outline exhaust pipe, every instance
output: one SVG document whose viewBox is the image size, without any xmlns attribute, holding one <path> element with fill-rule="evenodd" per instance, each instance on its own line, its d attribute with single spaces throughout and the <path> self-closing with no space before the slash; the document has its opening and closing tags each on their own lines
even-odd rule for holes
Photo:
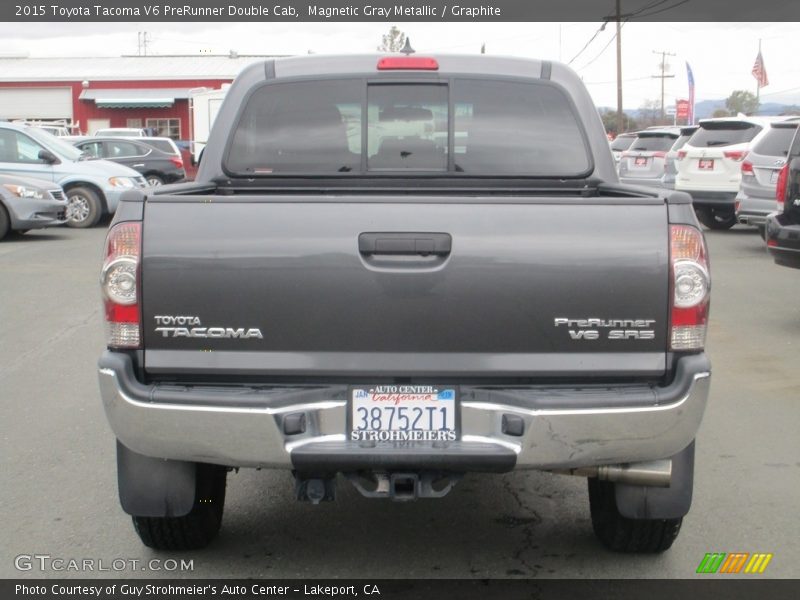
<svg viewBox="0 0 800 600">
<path fill-rule="evenodd" d="M 669 487 L 671 482 L 672 466 L 672 459 L 663 459 L 654 461 L 635 463 L 629 463 L 617 465 L 605 465 L 553 471 L 554 473 L 586 477 L 595 477 L 600 480 L 632 485 L 655 487 Z"/>
</svg>

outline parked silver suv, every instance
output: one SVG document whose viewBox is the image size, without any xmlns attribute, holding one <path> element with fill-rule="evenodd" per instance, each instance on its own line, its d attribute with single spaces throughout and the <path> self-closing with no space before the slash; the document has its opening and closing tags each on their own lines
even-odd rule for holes
<svg viewBox="0 0 800 600">
<path fill-rule="evenodd" d="M 757 227 L 763 239 L 765 232 L 766 215 L 776 210 L 776 183 L 781 169 L 785 163 L 790 145 L 800 122 L 800 117 L 782 122 L 773 123 L 765 133 L 752 147 L 741 166 L 742 181 L 740 189 L 736 197 L 736 216 L 739 223 Z"/>
<path fill-rule="evenodd" d="M 661 187 L 666 155 L 680 135 L 680 130 L 676 128 L 642 130 L 627 151 L 622 152 L 618 167 L 619 176 L 622 183 L 653 186 Z"/>
</svg>

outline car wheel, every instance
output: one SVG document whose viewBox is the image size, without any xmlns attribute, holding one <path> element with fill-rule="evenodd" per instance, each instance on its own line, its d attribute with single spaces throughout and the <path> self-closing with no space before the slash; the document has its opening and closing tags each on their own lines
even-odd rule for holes
<svg viewBox="0 0 800 600">
<path fill-rule="evenodd" d="M 66 213 L 68 226 L 76 228 L 87 228 L 93 226 L 99 221 L 102 212 L 100 199 L 94 191 L 86 187 L 71 187 L 67 192 L 68 205 Z"/>
<path fill-rule="evenodd" d="M 160 176 L 153 174 L 148 174 L 146 178 L 148 186 L 154 187 L 164 185 L 164 180 Z"/>
<path fill-rule="evenodd" d="M 703 208 L 705 209 L 696 209 L 696 213 L 699 221 L 704 225 L 710 229 L 717 230 L 724 230 L 729 229 L 737 223 L 737 219 L 734 211 L 726 211 L 715 209 Z"/>
<path fill-rule="evenodd" d="M 4 238 L 8 232 L 10 228 L 10 220 L 8 215 L 4 207 L 0 205 L 0 239 Z"/>
<path fill-rule="evenodd" d="M 149 547 L 161 550 L 190 550 L 203 548 L 216 537 L 221 526 L 224 507 L 227 469 L 221 466 L 206 464 L 197 464 L 195 498 L 193 507 L 189 513 L 180 517 L 132 517 L 134 527 L 142 542 Z"/>
<path fill-rule="evenodd" d="M 589 478 L 588 483 L 591 519 L 595 535 L 606 547 L 615 552 L 636 553 L 659 553 L 669 549 L 677 537 L 682 523 L 682 518 L 666 519 L 633 519 L 622 516 L 617 508 L 616 499 L 615 484 L 607 481 L 601 481 L 596 478 Z"/>
</svg>

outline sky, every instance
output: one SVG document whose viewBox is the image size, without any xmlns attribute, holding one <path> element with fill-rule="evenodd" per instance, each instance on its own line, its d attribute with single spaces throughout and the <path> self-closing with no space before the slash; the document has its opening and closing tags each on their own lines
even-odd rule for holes
<svg viewBox="0 0 800 600">
<path fill-rule="evenodd" d="M 383 21 L 372 23 L 325 22 L 314 23 L 0 23 L 0 56 L 23 55 L 34 57 L 61 56 L 116 56 L 137 54 L 137 32 L 148 31 L 148 54 L 226 54 L 233 50 L 240 54 L 373 53 L 390 26 L 397 25 L 410 39 L 417 53 L 479 53 L 483 43 L 487 53 L 563 61 L 578 70 L 598 106 L 616 107 L 616 64 L 615 23 L 600 31 L 601 23 L 394 23 Z M 634 110 L 649 101 L 661 101 L 661 81 L 659 77 L 662 50 L 675 55 L 666 57 L 673 78 L 665 79 L 665 106 L 673 105 L 676 99 L 689 97 L 685 63 L 690 62 L 696 82 L 696 100 L 723 99 L 739 88 L 756 93 L 756 81 L 751 73 L 760 42 L 770 84 L 761 89 L 761 102 L 800 103 L 800 62 L 789 48 L 800 38 L 800 23 L 663 23 L 629 22 L 622 29 L 623 65 L 623 106 Z"/>
</svg>

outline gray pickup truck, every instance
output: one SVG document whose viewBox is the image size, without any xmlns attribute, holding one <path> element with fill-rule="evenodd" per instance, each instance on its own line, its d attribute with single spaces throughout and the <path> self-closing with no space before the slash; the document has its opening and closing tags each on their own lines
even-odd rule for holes
<svg viewBox="0 0 800 600">
<path fill-rule="evenodd" d="M 593 529 L 606 547 L 623 552 L 659 552 L 670 547 L 691 504 L 695 439 L 707 401 L 711 367 L 704 353 L 710 285 L 706 248 L 688 194 L 619 184 L 601 119 L 585 87 L 570 68 L 552 62 L 481 56 L 367 56 L 272 59 L 246 68 L 232 85 L 217 117 L 195 182 L 126 192 L 108 233 L 101 278 L 108 337 L 98 368 L 102 400 L 117 441 L 119 499 L 145 545 L 162 549 L 198 548 L 213 540 L 221 526 L 227 472 L 242 467 L 292 470 L 297 498 L 315 503 L 334 498 L 337 480 L 348 479 L 364 496 L 400 500 L 444 496 L 465 473 L 534 469 L 587 477 Z"/>
</svg>

